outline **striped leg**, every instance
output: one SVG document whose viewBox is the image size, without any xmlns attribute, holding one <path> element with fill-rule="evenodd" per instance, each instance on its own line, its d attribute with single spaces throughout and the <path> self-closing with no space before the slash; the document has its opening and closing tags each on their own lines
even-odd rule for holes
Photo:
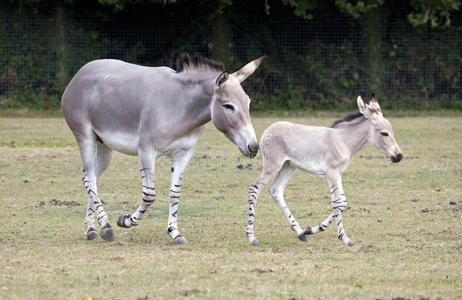
<svg viewBox="0 0 462 300">
<path fill-rule="evenodd" d="M 187 240 L 181 235 L 178 229 L 177 222 L 177 216 L 181 193 L 181 189 L 183 178 L 184 172 L 193 154 L 193 149 L 186 151 L 181 151 L 175 152 L 172 156 L 171 180 L 169 196 L 169 214 L 168 221 L 167 232 L 173 240 L 172 244 L 187 244 Z"/>
<path fill-rule="evenodd" d="M 107 168 L 111 162 L 112 158 L 113 151 L 108 147 L 101 142 L 96 142 L 97 147 L 96 168 L 95 175 L 96 173 L 96 186 L 98 186 L 99 180 L 102 174 Z M 94 227 L 94 214 L 95 206 L 91 196 L 89 194 L 88 198 L 87 213 L 85 221 L 86 230 L 87 234 L 87 239 L 92 240 L 97 238 L 98 236 Z M 83 175 L 82 180 L 85 186 L 90 182 Z"/>
<path fill-rule="evenodd" d="M 248 222 L 246 230 L 246 234 L 252 246 L 259 246 L 259 244 L 254 234 L 254 222 L 255 208 L 258 198 L 260 194 L 260 190 L 264 187 L 264 184 L 258 184 L 258 180 L 253 186 L 252 184 L 249 188 L 248 195 L 248 202 L 249 206 L 248 211 Z"/>
<path fill-rule="evenodd" d="M 297 232 L 299 239 L 306 242 L 306 237 L 303 230 L 300 227 L 298 223 L 293 216 L 287 206 L 283 196 L 283 193 L 286 185 L 296 169 L 286 164 L 280 171 L 275 181 L 271 187 L 270 192 L 273 198 L 278 204 L 285 215 L 290 225 L 291 229 Z"/>
<path fill-rule="evenodd" d="M 347 206 L 347 201 L 344 193 L 340 174 L 339 176 L 334 176 L 328 177 L 329 187 L 331 195 L 332 201 L 333 212 L 322 222 L 317 226 L 313 228 L 308 227 L 305 231 L 305 234 L 313 234 L 322 231 L 324 231 L 333 220 L 336 219 L 337 225 L 337 230 L 338 238 L 342 241 L 349 246 L 353 246 L 354 244 L 347 236 L 344 230 L 343 226 L 342 217 L 341 213 L 344 211 Z"/>
<path fill-rule="evenodd" d="M 142 184 L 142 202 L 135 212 L 131 214 L 125 214 L 119 217 L 117 224 L 118 226 L 128 228 L 138 225 L 142 217 L 146 212 L 148 208 L 155 200 L 156 192 L 154 184 L 154 176 L 155 156 L 153 151 L 145 151 L 139 154 L 139 160 L 140 172 Z"/>
<path fill-rule="evenodd" d="M 79 141 L 81 156 L 84 168 L 83 173 L 82 180 L 88 195 L 87 214 L 85 220 L 85 224 L 87 232 L 87 238 L 92 239 L 96 238 L 96 232 L 94 228 L 94 214 L 96 213 L 97 220 L 101 227 L 100 236 L 107 241 L 114 241 L 114 236 L 112 228 L 108 221 L 107 215 L 104 210 L 100 199 L 97 193 L 97 168 L 98 164 L 96 140 L 94 137 Z"/>
<path fill-rule="evenodd" d="M 283 161 L 279 164 L 274 163 L 270 161 L 269 163 L 265 164 L 265 159 L 263 156 L 263 169 L 260 175 L 253 185 L 249 186 L 248 197 L 248 202 L 249 206 L 248 211 L 248 221 L 246 229 L 246 234 L 252 246 L 258 246 L 260 245 L 255 237 L 254 230 L 255 207 L 262 188 L 267 184 L 284 163 Z"/>
</svg>

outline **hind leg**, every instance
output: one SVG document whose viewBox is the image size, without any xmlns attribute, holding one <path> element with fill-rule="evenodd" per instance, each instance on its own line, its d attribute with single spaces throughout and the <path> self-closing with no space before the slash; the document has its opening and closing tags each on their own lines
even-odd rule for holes
<svg viewBox="0 0 462 300">
<path fill-rule="evenodd" d="M 306 242 L 307 241 L 303 229 L 301 229 L 298 223 L 293 216 L 287 206 L 283 195 L 285 187 L 288 182 L 297 168 L 290 166 L 286 163 L 280 171 L 276 179 L 272 185 L 270 189 L 270 193 L 283 212 L 287 219 L 290 225 L 291 229 L 297 232 L 299 239 Z"/>
<path fill-rule="evenodd" d="M 269 183 L 274 176 L 281 168 L 283 164 L 282 159 L 271 161 L 263 157 L 263 169 L 260 175 L 254 183 L 254 184 L 249 187 L 248 196 L 248 202 L 249 206 L 248 211 L 248 223 L 246 229 L 246 235 L 250 242 L 254 246 L 260 246 L 255 236 L 254 231 L 254 227 L 255 207 L 262 188 Z"/>
<path fill-rule="evenodd" d="M 96 144 L 97 149 L 96 164 L 96 168 L 95 172 L 96 178 L 96 185 L 98 186 L 100 178 L 102 174 L 109 166 L 113 156 L 113 151 L 108 147 L 104 144 L 98 141 Z M 91 226 L 87 226 L 87 239 L 92 240 L 97 238 L 98 236 L 94 227 L 94 205 L 89 196 L 88 204 L 92 206 L 87 206 L 87 216 L 84 224 Z"/>
<path fill-rule="evenodd" d="M 88 195 L 87 216 L 86 214 L 85 224 L 87 232 L 87 238 L 92 239 L 96 238 L 96 232 L 94 228 L 94 214 L 96 214 L 97 220 L 101 227 L 100 236 L 107 241 L 112 241 L 114 237 L 113 231 L 111 226 L 108 222 L 107 215 L 103 208 L 101 201 L 97 193 L 97 182 L 102 172 L 108 166 L 107 159 L 108 154 L 104 155 L 107 165 L 100 162 L 99 170 L 98 167 L 98 148 L 95 134 L 90 130 L 85 136 L 80 135 L 78 141 L 83 167 L 83 175 L 82 180 Z M 100 175 L 96 175 L 98 171 Z"/>
</svg>

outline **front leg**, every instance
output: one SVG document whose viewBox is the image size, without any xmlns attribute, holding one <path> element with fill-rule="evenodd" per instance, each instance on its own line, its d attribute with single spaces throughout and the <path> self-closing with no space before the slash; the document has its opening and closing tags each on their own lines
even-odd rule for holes
<svg viewBox="0 0 462 300">
<path fill-rule="evenodd" d="M 338 238 L 344 242 L 347 246 L 353 246 L 354 244 L 347 236 L 343 227 L 342 215 L 341 213 L 346 209 L 347 205 L 347 201 L 344 192 L 342 184 L 341 176 L 338 172 L 333 172 L 327 176 L 332 201 L 332 205 L 333 211 L 326 219 L 317 226 L 313 228 L 309 227 L 305 230 L 305 234 L 314 234 L 318 232 L 326 230 L 330 223 L 335 219 L 337 223 L 337 230 Z"/>
<path fill-rule="evenodd" d="M 185 169 L 189 162 L 193 154 L 193 148 L 185 151 L 176 151 L 172 156 L 171 178 L 171 182 L 169 196 L 169 213 L 167 231 L 173 240 L 172 244 L 187 244 L 187 240 L 181 235 L 178 229 L 177 222 L 177 218 L 178 208 L 180 200 L 182 183 Z"/>
<path fill-rule="evenodd" d="M 154 151 L 148 150 L 146 151 L 139 151 L 139 162 L 142 185 L 142 202 L 135 212 L 131 214 L 125 214 L 119 217 L 117 224 L 118 226 L 128 228 L 138 225 L 142 217 L 146 212 L 148 208 L 155 200 L 156 192 L 154 184 L 154 172 L 155 160 L 156 156 Z"/>
</svg>

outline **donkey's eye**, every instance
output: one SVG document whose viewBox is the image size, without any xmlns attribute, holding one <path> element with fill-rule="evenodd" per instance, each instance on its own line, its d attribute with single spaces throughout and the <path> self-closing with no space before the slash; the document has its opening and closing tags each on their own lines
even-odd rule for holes
<svg viewBox="0 0 462 300">
<path fill-rule="evenodd" d="M 390 135 L 386 132 L 381 132 L 379 133 L 383 136 L 388 136 Z"/>
<path fill-rule="evenodd" d="M 222 106 L 226 109 L 234 112 L 235 110 L 234 106 L 229 104 L 223 104 Z"/>
</svg>

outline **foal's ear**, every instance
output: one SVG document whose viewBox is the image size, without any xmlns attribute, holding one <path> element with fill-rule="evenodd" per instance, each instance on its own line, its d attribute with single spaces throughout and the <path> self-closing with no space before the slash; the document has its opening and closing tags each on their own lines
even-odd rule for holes
<svg viewBox="0 0 462 300">
<path fill-rule="evenodd" d="M 367 119 L 373 119 L 374 117 L 374 112 L 373 108 L 369 105 L 364 103 L 364 102 L 361 97 L 362 96 L 358 96 L 357 99 L 357 103 L 360 113 L 364 115 Z"/>
<path fill-rule="evenodd" d="M 376 96 L 375 94 L 372 94 L 370 99 L 369 106 L 373 109 L 374 113 L 375 113 L 382 116 L 382 112 Z"/>
<path fill-rule="evenodd" d="M 217 90 L 221 88 L 228 79 L 229 77 L 229 73 L 226 71 L 225 71 L 221 73 L 216 80 L 215 85 L 215 89 Z"/>
<path fill-rule="evenodd" d="M 263 57 L 258 58 L 247 64 L 243 67 L 237 71 L 233 73 L 232 74 L 237 77 L 240 82 L 242 82 L 256 70 L 264 59 L 267 57 L 265 56 L 261 56 Z"/>
</svg>

